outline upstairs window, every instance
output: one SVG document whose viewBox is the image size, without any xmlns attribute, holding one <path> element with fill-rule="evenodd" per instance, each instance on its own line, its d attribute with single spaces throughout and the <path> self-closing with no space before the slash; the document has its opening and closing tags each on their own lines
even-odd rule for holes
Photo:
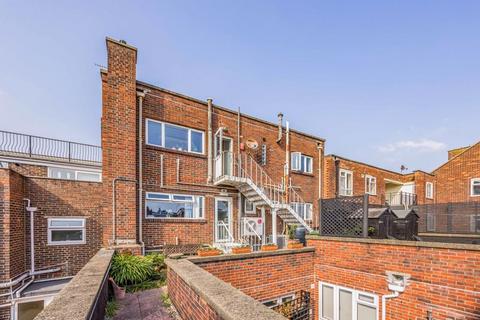
<svg viewBox="0 0 480 320">
<path fill-rule="evenodd" d="M 471 178 L 470 191 L 470 195 L 473 196 L 480 196 L 480 178 L 473 178 L 472 180 Z"/>
<path fill-rule="evenodd" d="M 145 209 L 147 218 L 179 218 L 202 219 L 204 216 L 204 196 L 184 195 L 175 194 L 155 193 L 149 193 L 146 194 L 146 202 Z"/>
<path fill-rule="evenodd" d="M 372 176 L 368 175 L 367 174 L 365 178 L 366 182 L 366 187 L 365 189 L 367 194 L 374 195 L 376 195 L 376 178 Z"/>
<path fill-rule="evenodd" d="M 91 171 L 79 170 L 67 168 L 53 167 L 48 167 L 48 177 L 58 179 L 73 180 L 93 182 L 101 182 L 101 172 Z"/>
<path fill-rule="evenodd" d="M 339 195 L 344 196 L 352 196 L 353 194 L 353 172 L 347 170 L 341 169 L 339 173 Z"/>
<path fill-rule="evenodd" d="M 48 218 L 48 245 L 60 245 L 81 244 L 85 244 L 85 218 Z"/>
<path fill-rule="evenodd" d="M 146 119 L 146 144 L 181 151 L 202 154 L 204 153 L 204 132 L 202 131 L 162 122 L 150 119 Z"/>
<path fill-rule="evenodd" d="M 433 183 L 431 182 L 427 182 L 426 185 L 426 198 L 431 199 L 433 199 Z"/>
<path fill-rule="evenodd" d="M 291 168 L 294 172 L 295 171 L 312 174 L 313 172 L 313 158 L 309 156 L 304 155 L 299 152 L 292 152 L 291 155 Z"/>
</svg>

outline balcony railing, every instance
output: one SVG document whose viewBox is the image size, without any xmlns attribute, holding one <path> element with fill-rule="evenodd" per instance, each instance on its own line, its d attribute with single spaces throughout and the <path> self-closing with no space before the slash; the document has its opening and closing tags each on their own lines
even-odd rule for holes
<svg viewBox="0 0 480 320">
<path fill-rule="evenodd" d="M 79 143 L 30 135 L 23 134 L 5 131 L 0 131 L 0 156 L 16 157 L 45 160 L 92 165 L 101 165 L 102 161 L 102 152 L 101 147 L 93 145 Z"/>
<path fill-rule="evenodd" d="M 417 195 L 412 193 L 404 192 L 396 192 L 394 193 L 386 193 L 385 196 L 385 204 L 391 206 L 401 206 L 410 207 L 417 204 Z"/>
</svg>

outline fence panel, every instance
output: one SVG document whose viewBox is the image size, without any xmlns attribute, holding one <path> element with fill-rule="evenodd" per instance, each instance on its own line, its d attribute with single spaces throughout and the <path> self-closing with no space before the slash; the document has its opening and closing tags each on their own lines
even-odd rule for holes
<svg viewBox="0 0 480 320">
<path fill-rule="evenodd" d="M 329 236 L 352 237 L 366 237 L 368 226 L 365 222 L 367 222 L 368 206 L 368 198 L 364 196 L 358 196 L 354 197 L 344 197 L 329 199 L 321 199 L 320 231 L 321 235 Z"/>
<path fill-rule="evenodd" d="M 414 208 L 419 216 L 419 232 L 424 233 L 462 234 L 476 234 L 480 235 L 480 202 L 463 202 L 459 203 L 446 203 L 419 205 L 414 207 Z"/>
</svg>

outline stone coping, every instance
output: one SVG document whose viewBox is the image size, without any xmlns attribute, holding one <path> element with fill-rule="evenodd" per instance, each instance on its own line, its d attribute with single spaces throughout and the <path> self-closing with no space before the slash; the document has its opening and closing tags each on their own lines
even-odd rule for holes
<svg viewBox="0 0 480 320">
<path fill-rule="evenodd" d="M 315 247 L 305 247 L 300 249 L 283 249 L 272 251 L 262 251 L 240 254 L 228 254 L 216 256 L 202 257 L 197 256 L 188 258 L 188 260 L 196 264 L 213 262 L 222 261 L 236 260 L 258 258 L 276 256 L 284 255 L 297 254 L 311 252 L 315 252 Z"/>
<path fill-rule="evenodd" d="M 453 243 L 430 242 L 424 241 L 408 241 L 404 240 L 384 239 L 357 238 L 341 237 L 318 236 L 316 235 L 309 235 L 305 237 L 308 240 L 336 241 L 339 242 L 351 242 L 371 244 L 392 245 L 399 246 L 422 247 L 429 248 L 452 249 L 459 250 L 480 251 L 480 245 L 469 244 Z"/>
<path fill-rule="evenodd" d="M 66 286 L 56 295 L 54 299 L 34 320 L 52 320 L 67 319 L 72 320 L 89 319 L 90 314 L 95 306 L 99 292 L 102 290 L 102 286 L 109 269 L 114 250 L 100 249 Z"/>
<path fill-rule="evenodd" d="M 261 303 L 232 286 L 214 276 L 188 259 L 178 259 L 180 260 L 167 259 L 166 264 L 172 270 L 200 297 L 224 320 L 285 320 L 286 318 L 280 314 L 268 308 Z"/>
</svg>

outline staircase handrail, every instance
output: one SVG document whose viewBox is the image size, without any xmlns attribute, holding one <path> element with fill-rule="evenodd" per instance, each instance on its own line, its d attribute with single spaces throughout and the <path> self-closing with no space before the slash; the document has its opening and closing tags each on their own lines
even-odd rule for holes
<svg viewBox="0 0 480 320">
<path fill-rule="evenodd" d="M 224 221 L 218 221 L 218 225 L 224 228 L 226 231 L 229 237 L 230 242 L 233 242 L 234 240 L 234 238 L 230 231 L 229 227 L 228 227 Z"/>
</svg>

